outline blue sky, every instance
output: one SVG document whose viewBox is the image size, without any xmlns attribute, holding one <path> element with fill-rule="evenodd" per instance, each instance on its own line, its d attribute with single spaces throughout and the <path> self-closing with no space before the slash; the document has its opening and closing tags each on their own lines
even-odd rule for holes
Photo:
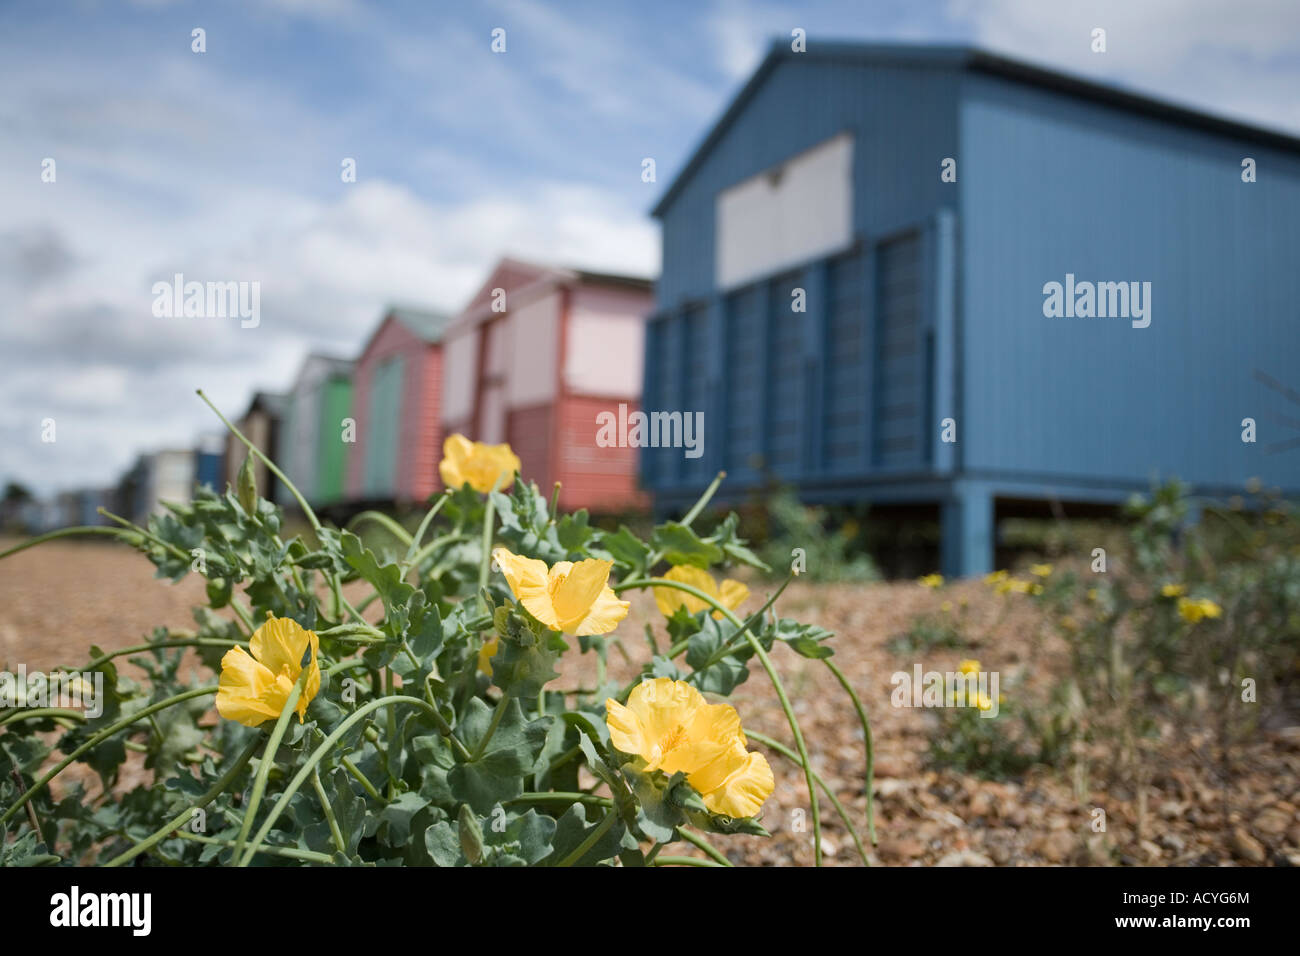
<svg viewBox="0 0 1300 956">
<path fill-rule="evenodd" d="M 800 4 L 707 0 L 634 3 L 507 0 L 362 3 L 355 0 L 224 0 L 220 2 L 7 2 L 0 7 L 0 479 L 19 479 L 41 490 L 110 483 L 143 450 L 188 445 L 214 422 L 192 393 L 200 385 L 228 412 L 241 412 L 254 388 L 285 389 L 308 349 L 354 355 L 388 301 L 457 310 L 504 252 L 582 267 L 655 275 L 659 234 L 647 212 L 772 42 L 798 26 L 817 38 L 965 42 L 1269 126 L 1300 132 L 1300 5 L 1286 0 L 1106 0 L 1090 3 L 1044 0 L 831 0 Z M 154 319 L 150 286 L 177 271 L 197 280 L 260 280 L 262 324 L 243 330 L 236 319 Z M 1091 54 L 1087 38 L 1095 25 L 1108 29 L 1108 53 Z M 656 159 L 658 183 L 641 182 L 641 159 Z M 340 182 L 344 157 L 357 160 L 357 183 Z M 491 53 L 491 31 L 506 29 L 506 54 Z M 56 443 L 39 441 L 44 418 L 56 419 Z M 41 161 L 57 162 L 57 182 L 41 183 Z M 206 53 L 190 51 L 194 27 L 206 30 Z"/>
</svg>

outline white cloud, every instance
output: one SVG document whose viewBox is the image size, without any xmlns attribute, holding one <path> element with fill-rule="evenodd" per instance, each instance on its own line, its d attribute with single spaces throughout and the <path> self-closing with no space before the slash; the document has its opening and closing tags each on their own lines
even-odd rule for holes
<svg viewBox="0 0 1300 956">
<path fill-rule="evenodd" d="M 1295 55 L 1296 39 L 1300 34 L 1300 5 L 1290 0 L 1141 0 L 1096 0 L 1087 4 L 1047 2 L 1040 0 L 949 0 L 948 14 L 973 28 L 975 42 L 997 51 L 1110 83 L 1122 82 L 1200 108 L 1271 126 L 1300 127 L 1300 102 L 1294 93 L 1300 86 L 1300 64 Z M 1107 52 L 1098 54 L 1091 51 L 1091 31 L 1098 27 L 1106 30 Z"/>
</svg>

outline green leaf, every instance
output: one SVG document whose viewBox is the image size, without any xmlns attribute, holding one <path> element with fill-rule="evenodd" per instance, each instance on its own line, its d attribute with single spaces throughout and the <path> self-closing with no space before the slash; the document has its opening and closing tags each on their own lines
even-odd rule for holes
<svg viewBox="0 0 1300 956">
<path fill-rule="evenodd" d="M 504 854 L 520 860 L 527 865 L 535 865 L 547 857 L 552 851 L 552 844 L 557 825 L 555 820 L 532 809 L 521 815 L 505 816 L 506 826 L 499 830 L 503 815 L 499 809 L 491 815 L 483 835 L 488 846 L 499 851 L 495 855 L 499 861 Z"/>
<path fill-rule="evenodd" d="M 400 849 L 409 842 L 411 837 L 411 824 L 414 817 L 428 805 L 429 801 L 417 793 L 408 791 L 400 794 L 386 805 L 378 816 L 379 826 L 377 833 L 378 839 L 387 846 Z"/>
<path fill-rule="evenodd" d="M 772 569 L 756 555 L 736 533 L 740 519 L 735 512 L 731 512 L 710 537 L 711 541 L 717 543 L 732 561 L 750 566 L 769 573 Z"/>
<path fill-rule="evenodd" d="M 342 553 L 347 563 L 375 588 L 387 609 L 393 609 L 406 604 L 416 589 L 404 581 L 401 568 L 395 563 L 381 564 L 373 552 L 363 547 L 360 537 L 345 531 L 341 536 Z"/>
<path fill-rule="evenodd" d="M 456 825 L 449 821 L 442 821 L 426 829 L 424 836 L 426 849 L 437 866 L 442 867 L 454 867 L 460 864 L 463 859 Z"/>
<path fill-rule="evenodd" d="M 531 770 L 538 754 L 544 745 L 551 718 L 547 716 L 527 722 L 517 700 L 511 699 L 502 705 L 506 709 L 483 754 L 471 762 L 457 763 L 448 774 L 448 784 L 452 793 L 458 800 L 468 803 L 477 813 L 486 814 L 495 805 L 523 793 L 523 776 Z M 469 751 L 474 754 L 492 722 L 493 711 L 481 698 L 470 698 L 458 733 Z"/>
<path fill-rule="evenodd" d="M 615 562 L 633 569 L 643 570 L 646 560 L 650 553 L 650 548 L 638 538 L 624 525 L 620 525 L 617 534 L 604 534 L 600 541 L 600 547 L 609 554 Z"/>
<path fill-rule="evenodd" d="M 558 521 L 556 527 L 556 535 L 559 543 L 566 551 L 582 553 L 587 543 L 592 537 L 595 530 L 589 527 L 589 514 L 584 508 L 572 514 L 565 516 Z"/>
<path fill-rule="evenodd" d="M 694 673 L 694 683 L 700 691 L 729 695 L 737 685 L 745 681 L 749 675 L 746 662 L 754 653 L 747 641 L 734 648 L 726 650 L 739 630 L 732 624 L 706 616 L 701 629 L 689 638 L 685 661 Z"/>
<path fill-rule="evenodd" d="M 705 569 L 723 560 L 724 554 L 723 550 L 715 544 L 700 539 L 691 528 L 676 522 L 668 522 L 654 529 L 652 544 L 655 549 L 663 553 L 664 558 L 670 565 L 691 565 Z"/>
<path fill-rule="evenodd" d="M 628 764 L 623 766 L 622 772 L 630 784 L 640 808 L 637 818 L 638 827 L 648 838 L 661 842 L 669 842 L 674 838 L 676 827 L 687 821 L 682 809 L 666 799 L 666 788 L 656 777 L 663 776 L 643 772 Z"/>
<path fill-rule="evenodd" d="M 761 635 L 765 645 L 770 646 L 773 639 L 785 642 L 802 657 L 813 659 L 824 659 L 833 655 L 833 649 L 823 643 L 834 636 L 832 632 L 817 626 L 804 624 L 790 619 L 779 619 L 773 624 L 768 624 Z"/>
<path fill-rule="evenodd" d="M 537 697 L 546 683 L 560 675 L 553 667 L 565 645 L 561 638 L 557 644 L 551 639 L 530 644 L 504 636 L 498 642 L 498 649 L 492 660 L 492 682 L 506 692 L 517 698 L 532 699 Z"/>
<path fill-rule="evenodd" d="M 577 850 L 599 825 L 601 816 L 588 825 L 585 806 L 576 802 L 557 820 L 553 840 L 553 850 L 542 865 L 555 865 Z M 620 819 L 606 832 L 572 866 L 592 866 L 610 859 L 619 854 L 626 828 Z"/>
</svg>

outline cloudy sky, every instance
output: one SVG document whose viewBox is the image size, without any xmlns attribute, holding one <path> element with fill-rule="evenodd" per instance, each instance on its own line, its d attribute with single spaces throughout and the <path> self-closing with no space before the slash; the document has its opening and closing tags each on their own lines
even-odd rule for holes
<svg viewBox="0 0 1300 956">
<path fill-rule="evenodd" d="M 228 412 L 241 412 L 255 388 L 284 389 L 309 349 L 352 356 L 389 301 L 456 310 L 504 252 L 591 268 L 654 275 L 658 268 L 658 232 L 647 212 L 772 41 L 801 26 L 811 38 L 965 42 L 1266 125 L 1300 132 L 1300 4 L 1287 0 L 826 0 L 795 4 L 730 0 L 390 2 L 351 0 L 224 0 L 220 2 L 0 1 L 0 481 L 21 480 L 45 495 L 61 488 L 110 484 L 141 450 L 188 446 L 215 421 L 192 393 L 200 385 Z M 190 279 L 261 282 L 261 325 L 244 330 L 237 319 L 154 318 L 151 287 L 179 272 Z M 1109 31 L 1105 56 L 1088 51 L 1089 32 L 1098 25 Z M 642 183 L 640 163 L 648 155 L 658 162 L 659 182 Z M 356 159 L 357 182 L 340 181 L 343 158 Z M 206 30 L 206 53 L 191 52 L 193 28 Z M 506 30 L 506 54 L 491 52 L 491 33 Z M 56 442 L 41 442 L 42 420 L 56 422 Z M 41 182 L 44 159 L 55 159 L 56 182 Z"/>
</svg>

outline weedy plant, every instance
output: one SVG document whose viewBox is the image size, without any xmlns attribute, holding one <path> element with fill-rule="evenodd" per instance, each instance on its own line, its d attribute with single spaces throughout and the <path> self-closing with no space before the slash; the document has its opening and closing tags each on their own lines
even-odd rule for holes
<svg viewBox="0 0 1300 956">
<path fill-rule="evenodd" d="M 1235 771 L 1234 753 L 1268 718 L 1294 706 L 1300 668 L 1300 525 L 1289 502 L 1253 489 L 1253 501 L 1236 500 L 1227 507 L 1191 498 L 1185 487 L 1175 481 L 1131 500 L 1126 509 L 1131 522 L 1128 545 L 1106 572 L 1071 576 L 1039 597 L 1071 653 L 1071 669 L 1045 714 L 1055 714 L 1056 732 L 1075 741 L 1060 753 L 1073 753 L 1079 778 L 1097 774 L 1134 784 L 1138 790 L 1157 768 L 1155 757 L 1160 738 L 1171 735 L 1187 741 L 1227 794 Z"/>
<path fill-rule="evenodd" d="M 155 630 L 147 642 L 109 652 L 92 645 L 77 673 L 103 678 L 103 713 L 56 707 L 0 709 L 0 864 L 341 865 L 731 865 L 715 843 L 739 834 L 765 836 L 760 807 L 773 790 L 773 772 L 751 741 L 799 767 L 808 790 L 815 862 L 821 864 L 821 790 L 849 830 L 865 863 L 868 855 L 846 810 L 812 767 L 808 745 L 769 651 L 779 642 L 830 668 L 863 727 L 868 832 L 871 828 L 871 735 L 862 702 L 833 661 L 828 631 L 776 615 L 782 584 L 755 613 L 739 618 L 734 581 L 715 587 L 709 568 L 733 563 L 767 569 L 737 535 L 734 514 L 705 537 L 691 529 L 723 478 L 720 474 L 683 519 L 657 525 L 648 539 L 592 527 L 584 510 L 565 515 L 516 473 L 520 463 L 508 448 L 448 439 L 442 473 L 449 490 L 435 500 L 414 534 L 379 512 L 361 518 L 384 525 L 402 543 L 396 555 L 378 555 L 351 531 L 324 526 L 284 474 L 222 417 L 250 452 L 235 489 L 204 491 L 140 527 L 118 517 L 114 527 L 69 529 L 27 541 L 6 555 L 66 534 L 109 534 L 145 553 L 161 578 L 205 577 L 207 605 L 196 609 L 194 631 Z M 623 686 L 609 680 L 602 662 L 628 607 L 622 595 L 653 587 L 665 624 L 645 629 L 654 655 L 637 678 Z M 725 701 L 756 663 L 773 686 L 790 728 L 786 742 L 742 729 L 741 715 Z M 252 457 L 260 458 L 294 494 L 313 533 L 284 539 L 284 514 L 254 488 Z M 556 663 L 573 652 L 598 656 L 597 687 L 562 688 Z M 104 784 L 93 800 L 79 782 L 52 798 L 49 784 L 76 762 L 89 766 Z M 147 781 L 127 790 L 118 780 L 127 758 L 140 761 Z M 662 852 L 681 840 L 704 850 L 704 860 Z M 370 592 L 354 606 L 342 586 L 359 579 Z M 142 681 L 118 671 L 123 658 L 142 669 Z"/>
</svg>

